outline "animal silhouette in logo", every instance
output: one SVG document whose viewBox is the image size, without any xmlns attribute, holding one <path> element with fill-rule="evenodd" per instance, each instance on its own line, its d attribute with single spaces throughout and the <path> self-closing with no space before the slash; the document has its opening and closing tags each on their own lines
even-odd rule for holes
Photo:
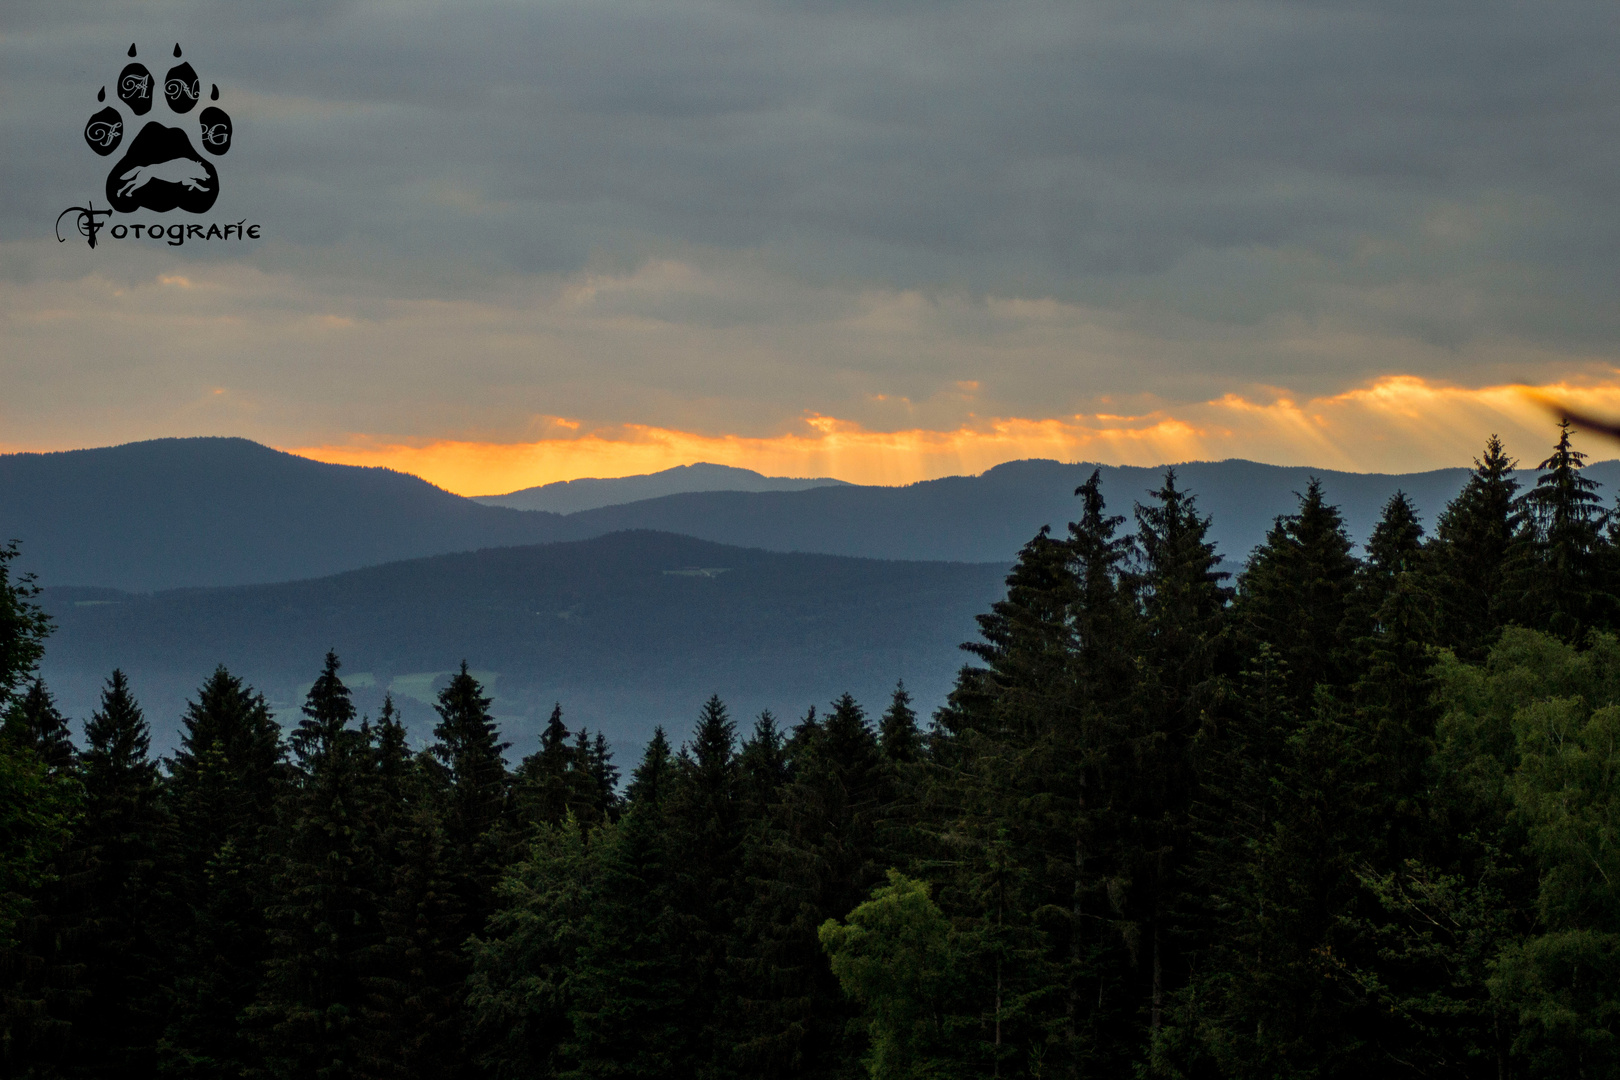
<svg viewBox="0 0 1620 1080">
<path fill-rule="evenodd" d="M 127 214 L 139 209 L 161 212 L 177 209 L 199 214 L 211 209 L 219 195 L 219 176 L 214 164 L 195 149 L 187 130 L 153 119 L 146 122 L 106 178 L 106 195 L 114 210 Z M 143 63 L 131 62 L 120 72 L 116 85 L 116 98 L 138 118 L 153 110 L 160 89 L 170 111 L 181 116 L 191 112 L 201 101 L 201 83 L 190 63 L 181 62 L 169 69 L 160 85 Z M 87 144 L 98 156 L 110 156 L 120 148 L 126 131 L 124 115 L 112 105 L 106 105 L 89 119 L 83 132 Z M 214 157 L 225 155 L 231 147 L 234 130 L 229 115 L 216 105 L 208 105 L 194 119 L 201 150 Z M 220 90 L 213 84 L 209 100 L 218 101 Z M 107 102 L 105 86 L 97 95 L 98 102 Z M 138 53 L 134 43 L 127 54 L 133 59 Z M 182 54 L 177 43 L 173 55 L 178 59 Z"/>
</svg>

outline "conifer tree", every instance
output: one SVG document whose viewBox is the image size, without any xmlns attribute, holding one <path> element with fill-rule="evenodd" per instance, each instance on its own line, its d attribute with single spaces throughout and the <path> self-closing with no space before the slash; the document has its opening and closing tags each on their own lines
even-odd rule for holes
<svg viewBox="0 0 1620 1080">
<path fill-rule="evenodd" d="M 609 802 L 599 773 L 593 745 L 588 731 L 582 727 L 576 734 L 574 744 L 569 754 L 566 775 L 567 813 L 584 827 L 589 827 L 604 820 L 609 810 Z"/>
<path fill-rule="evenodd" d="M 1354 623 L 1348 631 L 1362 635 L 1373 633 L 1378 627 L 1378 612 L 1404 574 L 1413 576 L 1405 580 L 1414 587 L 1427 586 L 1424 532 L 1413 505 L 1404 492 L 1398 490 L 1386 503 L 1367 543 L 1365 557 L 1358 569 L 1357 591 L 1354 603 Z"/>
<path fill-rule="evenodd" d="M 18 688 L 32 676 L 44 651 L 44 641 L 51 631 L 53 623 L 35 601 L 39 593 L 32 574 L 25 574 L 14 580 L 11 564 L 21 553 L 15 540 L 0 546 L 0 715 L 8 714 Z"/>
<path fill-rule="evenodd" d="M 573 977 L 569 1011 L 572 1033 L 557 1053 L 573 1067 L 566 1075 L 585 1077 L 656 1077 L 693 1074 L 695 1045 L 700 1045 L 701 1033 L 690 1026 L 693 973 L 677 903 L 676 868 L 666 804 L 674 795 L 676 765 L 662 730 L 657 729 L 632 779 L 627 811 L 600 856 L 600 866 L 591 895 L 589 917 Z"/>
<path fill-rule="evenodd" d="M 172 1012 L 160 1044 L 160 1064 L 165 1075 L 202 1078 L 248 1071 L 258 1056 L 241 1028 L 240 1015 L 257 997 L 270 946 L 265 911 L 269 883 L 265 865 L 277 801 L 288 778 L 281 732 L 263 696 L 220 666 L 199 689 L 182 719 L 179 749 L 169 763 L 164 798 L 173 827 L 175 880 L 167 949 L 173 962 Z"/>
<path fill-rule="evenodd" d="M 1353 685 L 1351 696 L 1366 754 L 1372 800 L 1384 847 L 1375 855 L 1381 868 L 1390 869 L 1419 854 L 1418 835 L 1424 828 L 1419 800 L 1425 783 L 1424 768 L 1433 747 L 1434 712 L 1430 701 L 1433 691 L 1431 649 L 1439 634 L 1429 576 L 1425 574 L 1426 551 L 1421 544 L 1423 530 L 1408 499 L 1399 491 L 1388 503 L 1368 545 L 1368 558 L 1362 569 L 1361 606 L 1366 613 L 1365 636 L 1357 642 L 1360 675 Z"/>
<path fill-rule="evenodd" d="M 1076 643 L 1069 616 L 1079 600 L 1069 545 L 1051 538 L 1045 526 L 1022 549 L 1007 582 L 1007 597 L 993 604 L 989 613 L 977 616 L 982 640 L 963 644 L 962 648 L 976 657 L 986 666 L 964 669 L 939 720 L 949 734 L 972 730 L 993 734 L 1012 729 L 1028 735 L 1055 711 L 1073 707 L 1073 655 Z"/>
<path fill-rule="evenodd" d="M 360 1012 L 369 953 L 380 939 L 375 838 L 369 828 L 368 802 L 372 795 L 373 761 L 369 733 L 352 725 L 356 714 L 349 692 L 338 675 L 339 660 L 329 651 L 322 672 L 307 694 L 302 719 L 290 739 L 295 762 L 292 783 L 281 803 L 267 911 L 271 932 L 271 952 L 258 998 L 246 1015 L 270 1077 L 322 1077 L 336 1080 L 356 1074 L 364 1052 Z"/>
<path fill-rule="evenodd" d="M 1262 545 L 1256 549 L 1241 577 L 1234 614 L 1252 652 L 1261 642 L 1270 646 L 1287 672 L 1297 710 L 1309 711 L 1317 686 L 1343 686 L 1350 680 L 1352 628 L 1347 623 L 1357 567 L 1339 510 L 1326 501 L 1320 481 L 1312 477 L 1295 514 L 1279 517 Z"/>
<path fill-rule="evenodd" d="M 533 754 L 526 756 L 520 764 L 516 779 L 525 819 L 532 823 L 558 824 L 565 818 L 575 792 L 570 773 L 577 765 L 569 744 L 570 732 L 564 721 L 560 703 L 556 703 L 540 736 L 539 749 Z"/>
<path fill-rule="evenodd" d="M 1503 586 L 1505 563 L 1513 537 L 1513 509 L 1518 483 L 1514 476 L 1515 462 L 1508 457 L 1499 438 L 1493 433 L 1462 490 L 1446 507 L 1437 520 L 1435 540 L 1427 547 L 1428 572 L 1440 604 L 1439 642 L 1456 650 L 1464 659 L 1477 660 L 1483 656 L 1503 615 Z"/>
<path fill-rule="evenodd" d="M 376 781 L 368 809 L 368 833 L 372 836 L 378 868 L 378 940 L 363 958 L 362 982 L 366 992 L 358 1028 L 358 1072 L 369 1077 L 452 1078 L 465 1074 L 461 1008 L 466 967 L 460 948 L 467 931 L 449 879 L 446 845 L 433 783 L 422 759 L 411 755 L 391 696 L 387 696 L 373 729 Z"/>
<path fill-rule="evenodd" d="M 472 1021 L 469 1044 L 479 1063 L 495 1077 L 555 1076 L 570 1071 L 581 993 L 590 988 L 579 977 L 596 911 L 595 900 L 601 852 L 615 843 L 616 825 L 588 831 L 567 820 L 557 825 L 540 825 L 522 857 L 510 868 L 498 888 L 496 910 L 483 933 L 470 941 L 473 968 L 468 981 L 468 1007 Z"/>
<path fill-rule="evenodd" d="M 691 1041 L 694 1063 L 724 1058 L 721 1030 L 729 1022 L 731 977 L 728 953 L 741 894 L 742 792 L 734 725 L 722 700 L 714 694 L 703 706 L 691 739 L 680 755 L 665 809 L 672 834 L 672 895 L 682 951 L 692 973 L 684 1026 Z"/>
<path fill-rule="evenodd" d="M 50 1071 L 71 1048 L 72 1023 L 84 999 L 82 958 L 69 938 L 82 927 L 87 852 L 72 827 L 82 825 L 83 796 L 78 753 L 69 736 L 67 724 L 42 681 L 36 677 L 25 694 L 14 700 L 0 735 L 0 912 L 0 1072 L 21 1076 L 33 1070 Z"/>
<path fill-rule="evenodd" d="M 757 884 L 740 926 L 740 971 L 748 987 L 739 997 L 736 1069 L 749 1075 L 822 1077 L 847 1074 L 856 1066 L 863 1048 L 851 1036 L 847 1022 L 856 1014 L 829 970 L 816 933 L 823 921 L 851 912 L 882 879 L 889 855 L 884 846 L 884 815 L 890 796 L 888 770 L 861 707 L 847 693 L 837 700 L 823 722 L 812 715 L 794 732 L 792 774 L 772 812 L 770 827 L 753 836 L 745 856 L 746 873 Z"/>
<path fill-rule="evenodd" d="M 73 1060 L 81 1074 L 129 1077 L 153 1076 L 156 1070 L 154 1029 L 166 1009 L 158 976 L 164 965 L 155 932 L 165 916 L 158 910 L 160 858 L 165 838 L 165 818 L 159 800 L 157 763 L 150 758 L 150 730 L 121 670 L 114 670 L 103 691 L 100 706 L 86 724 L 82 774 L 86 797 L 85 817 L 76 840 L 86 853 L 83 919 L 71 948 L 85 966 L 80 982 L 85 995 L 75 1024 Z"/>
<path fill-rule="evenodd" d="M 880 721 L 879 736 L 880 747 L 885 757 L 896 763 L 907 764 L 916 761 L 921 755 L 922 742 L 915 711 L 911 707 L 912 699 L 901 680 L 897 684 L 892 696 L 890 706 Z"/>
<path fill-rule="evenodd" d="M 440 695 L 436 707 L 440 717 L 431 754 L 447 769 L 449 784 L 443 818 L 445 838 L 451 858 L 456 892 L 462 903 L 469 930 L 481 927 L 493 908 L 493 893 L 510 839 L 506 831 L 509 782 L 503 755 L 510 744 L 501 742 L 490 707 L 491 703 L 465 662 Z M 559 749 L 565 768 L 569 750 L 565 741 Z"/>
<path fill-rule="evenodd" d="M 650 807 L 655 806 L 661 807 L 668 788 L 671 773 L 674 767 L 674 760 L 668 738 L 661 726 L 656 726 L 652 738 L 645 749 L 642 761 L 634 771 L 627 792 L 627 799 L 631 802 L 640 802 Z"/>
<path fill-rule="evenodd" d="M 1161 1027 L 1168 985 L 1180 983 L 1184 972 L 1174 931 L 1168 924 L 1181 886 L 1180 871 L 1190 852 L 1190 802 L 1196 788 L 1191 745 L 1219 699 L 1218 677 L 1226 672 L 1230 647 L 1224 625 L 1232 590 L 1222 584 L 1230 575 L 1218 569 L 1221 560 L 1208 536 L 1210 520 L 1197 514 L 1194 497 L 1176 488 L 1175 470 L 1169 469 L 1151 504 L 1135 506 L 1140 567 L 1133 576 L 1142 609 L 1143 665 L 1135 696 L 1137 727 L 1132 733 L 1131 835 L 1137 853 L 1130 873 L 1137 886 L 1145 943 L 1143 950 L 1150 1034 Z"/>
<path fill-rule="evenodd" d="M 1589 629 L 1611 625 L 1617 602 L 1612 582 L 1612 552 L 1603 533 L 1609 517 L 1596 492 L 1597 484 L 1581 474 L 1586 456 L 1571 446 L 1571 425 L 1566 419 L 1560 423 L 1560 438 L 1551 455 L 1537 467 L 1541 471 L 1535 485 L 1515 501 L 1516 536 L 1510 553 L 1506 587 L 1510 594 L 1511 614 L 1524 624 L 1541 629 L 1578 643 Z"/>
<path fill-rule="evenodd" d="M 0 738 L 10 739 L 14 745 L 28 748 L 42 764 L 54 774 L 65 774 L 73 770 L 78 760 L 78 752 L 72 740 L 67 720 L 59 711 L 53 697 L 41 678 L 35 676 L 25 693 L 16 698 L 0 730 Z"/>
<path fill-rule="evenodd" d="M 764 822 L 766 810 L 777 798 L 780 788 L 788 779 L 788 762 L 785 741 L 770 710 L 763 710 L 757 718 L 751 736 L 743 742 L 739 755 L 738 764 L 744 809 L 743 816 L 751 828 Z"/>
<path fill-rule="evenodd" d="M 1107 512 L 1097 471 L 1079 489 L 1081 513 L 1068 529 L 1075 593 L 1067 613 L 1073 636 L 1066 702 L 1048 718 L 1024 754 L 1002 754 L 987 776 L 992 799 L 997 788 L 1013 793 L 994 818 L 1013 827 L 1033 810 L 1036 827 L 1018 849 L 1003 854 L 1000 837 L 986 833 L 979 889 L 1003 893 L 1014 869 L 1037 873 L 1038 892 L 1027 909 L 1051 905 L 1044 971 L 1035 974 L 1031 990 L 1065 1002 L 1055 1038 L 1059 1067 L 1084 1072 L 1121 1070 L 1133 1049 L 1137 999 L 1129 991 L 1132 955 L 1139 955 L 1140 929 L 1126 903 L 1130 863 L 1122 845 L 1129 822 L 1130 746 L 1141 632 L 1135 583 L 1127 573 L 1136 538 L 1117 534 L 1125 518 Z"/>
<path fill-rule="evenodd" d="M 5 721 L 0 736 L 0 1069 L 17 1076 L 39 1061 L 58 1056 L 68 1033 L 65 998 L 73 998 L 74 971 L 61 957 L 59 928 L 65 912 L 63 875 L 71 871 L 70 828 L 82 810 L 82 794 L 71 744 L 65 740 L 61 717 L 35 673 L 52 623 L 35 601 L 39 593 L 31 575 L 14 576 L 12 563 L 20 554 L 15 541 L 0 546 L 0 717 Z M 32 678 L 29 692 L 19 700 L 18 689 Z"/>
<path fill-rule="evenodd" d="M 618 769 L 613 763 L 613 756 L 605 735 L 598 730 L 591 746 L 589 761 L 589 774 L 594 783 L 595 801 L 600 815 L 607 820 L 616 820 L 621 803 L 618 788 L 620 774 Z"/>
<path fill-rule="evenodd" d="M 1001 1054 L 1053 1051 L 1044 1068 L 1107 1072 L 1128 1067 L 1137 1004 L 1132 989 L 1140 932 L 1124 886 L 1133 870 L 1124 843 L 1132 809 L 1131 733 L 1140 646 L 1134 582 L 1125 574 L 1133 540 L 1117 532 L 1124 519 L 1108 513 L 1096 471 L 1078 490 L 1081 511 L 1064 542 L 1051 541 L 1044 530 L 1024 548 L 1008 580 L 1008 596 L 980 620 L 985 642 L 966 647 L 987 662 L 985 669 L 964 669 L 944 711 L 929 756 L 951 778 L 930 795 L 944 830 L 936 857 L 954 863 L 952 879 L 940 892 L 940 905 L 964 926 L 984 964 L 977 985 L 989 986 L 982 1011 L 995 1019 L 980 1066 L 1000 1069 Z M 1063 1003 L 1054 1027 L 1038 1035 L 1011 1005 L 1034 1000 Z"/>
</svg>

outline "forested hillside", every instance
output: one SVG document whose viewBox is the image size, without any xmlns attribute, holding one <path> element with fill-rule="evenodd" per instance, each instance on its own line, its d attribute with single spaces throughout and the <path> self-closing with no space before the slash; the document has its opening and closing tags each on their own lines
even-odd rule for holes
<svg viewBox="0 0 1620 1080">
<path fill-rule="evenodd" d="M 1135 505 L 1109 508 L 1094 475 L 1076 493 L 1072 525 L 1027 540 L 942 710 L 919 719 L 903 686 L 878 703 L 844 695 L 800 717 L 738 717 L 713 697 L 679 747 L 658 733 L 633 763 L 555 710 L 535 753 L 509 763 L 486 691 L 465 664 L 438 696 L 433 745 L 411 751 L 390 701 L 359 717 L 337 656 L 315 657 L 300 723 L 282 732 L 255 690 L 221 667 L 194 693 L 176 754 L 154 762 L 147 720 L 116 670 L 78 744 L 35 673 L 50 630 L 27 581 L 0 577 L 0 786 L 0 973 L 9 1075 L 257 1077 L 1595 1077 L 1620 1075 L 1620 638 L 1620 546 L 1566 429 L 1533 478 L 1519 474 L 1494 439 L 1430 533 L 1396 494 L 1358 559 L 1337 508 L 1311 483 L 1230 581 L 1195 497 L 1172 470 Z"/>
<path fill-rule="evenodd" d="M 407 728 L 417 737 L 432 727 L 434 695 L 464 658 L 479 675 L 509 738 L 525 753 L 532 748 L 555 700 L 567 702 L 572 720 L 603 731 L 618 744 L 640 746 L 660 722 L 684 737 L 697 704 L 718 691 L 737 708 L 799 710 L 825 696 L 829 685 L 868 697 L 883 694 L 901 676 L 930 702 L 944 701 L 957 667 L 954 645 L 974 630 L 974 615 L 999 596 L 1005 565 L 897 562 L 741 549 L 663 533 L 631 532 L 571 543 L 501 548 L 387 564 L 314 580 L 266 585 L 135 594 L 103 590 L 47 589 L 39 599 L 57 625 L 42 671 L 66 711 L 83 717 L 93 708 L 108 670 L 121 666 L 157 723 L 154 740 L 167 751 L 187 697 L 220 662 L 264 692 L 278 716 L 294 716 L 314 675 L 309 659 L 335 648 L 358 707 L 374 714 L 389 690 Z"/>
</svg>

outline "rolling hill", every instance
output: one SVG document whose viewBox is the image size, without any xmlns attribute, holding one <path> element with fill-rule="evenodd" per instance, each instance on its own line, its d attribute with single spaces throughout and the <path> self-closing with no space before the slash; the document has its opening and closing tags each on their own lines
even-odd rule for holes
<svg viewBox="0 0 1620 1080">
<path fill-rule="evenodd" d="M 562 703 L 570 722 L 603 730 L 620 745 L 640 743 L 658 722 L 680 734 L 709 694 L 719 692 L 743 721 L 763 707 L 794 716 L 847 690 L 879 711 L 898 678 L 904 677 L 925 710 L 939 704 L 964 658 L 955 646 L 975 635 L 974 617 L 1002 594 L 1005 566 L 885 561 L 743 549 L 640 530 L 552 545 L 512 547 L 398 562 L 323 578 L 281 584 L 136 593 L 80 588 L 49 588 L 43 600 L 58 624 L 42 672 L 70 716 L 87 716 L 101 681 L 115 665 L 128 672 L 162 744 L 170 741 L 185 699 L 219 662 L 253 681 L 289 719 L 329 648 L 337 650 L 361 707 L 375 712 L 385 689 L 395 693 L 416 733 L 430 729 L 433 685 L 465 658 L 493 690 L 503 725 L 520 750 L 531 742 L 555 700 Z"/>
<path fill-rule="evenodd" d="M 552 539 L 558 516 L 483 506 L 405 474 L 382 469 L 322 464 L 242 439 L 159 439 L 100 449 L 0 456 L 0 539 L 21 539 L 24 565 L 47 584 L 108 586 L 136 590 L 291 580 L 423 555 Z"/>
<path fill-rule="evenodd" d="M 1043 523 L 1061 531 L 1074 512 L 1073 490 L 1097 467 L 1114 512 L 1129 515 L 1131 504 L 1160 483 L 1163 470 L 1027 460 L 1003 464 L 977 476 L 951 477 L 897 487 L 838 485 L 791 491 L 710 491 L 677 493 L 562 514 L 484 505 L 390 470 L 321 464 L 238 439 L 173 439 L 94 450 L 0 456 L 0 537 L 23 541 L 22 566 L 48 585 L 108 587 L 129 590 L 263 583 L 311 578 L 401 559 L 497 547 L 585 539 L 625 530 L 650 529 L 765 550 L 897 559 L 1006 563 Z M 1450 469 L 1401 475 L 1361 474 L 1229 460 L 1176 465 L 1182 487 L 1196 493 L 1222 553 L 1235 567 L 1260 540 L 1276 515 L 1289 512 L 1310 476 L 1319 476 L 1357 539 L 1367 536 L 1384 502 L 1397 488 L 1408 491 L 1428 525 L 1463 482 L 1466 470 Z M 635 496 L 642 478 L 596 482 L 589 499 Z M 1588 470 L 1610 496 L 1620 475 L 1620 462 L 1603 462 Z"/>
</svg>

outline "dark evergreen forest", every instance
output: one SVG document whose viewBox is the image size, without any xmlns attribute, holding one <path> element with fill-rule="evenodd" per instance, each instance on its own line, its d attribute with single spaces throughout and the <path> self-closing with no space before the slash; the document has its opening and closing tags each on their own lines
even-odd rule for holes
<svg viewBox="0 0 1620 1080">
<path fill-rule="evenodd" d="M 440 696 L 432 746 L 414 752 L 391 705 L 360 718 L 330 654 L 294 728 L 283 731 L 256 690 L 222 667 L 194 693 L 172 758 L 153 760 L 147 719 L 117 670 L 77 742 L 36 671 L 50 632 L 30 579 L 9 573 L 16 545 L 0 553 L 0 1055 L 6 1075 L 24 1077 L 1054 1077 L 1615 1077 L 1620 1064 L 1620 517 L 1603 506 L 1564 425 L 1552 454 L 1524 481 L 1493 437 L 1466 486 L 1427 532 L 1404 494 L 1391 498 L 1359 559 L 1339 513 L 1312 482 L 1230 582 L 1196 503 L 1172 470 L 1124 516 L 1105 507 L 1096 476 L 1077 491 L 1073 524 L 1025 543 L 944 708 L 920 721 L 903 686 L 871 711 L 846 695 L 795 720 L 735 718 L 713 697 L 683 747 L 657 733 L 623 782 L 608 745 L 553 711 L 537 752 L 511 767 L 483 689 L 464 666 Z"/>
</svg>

